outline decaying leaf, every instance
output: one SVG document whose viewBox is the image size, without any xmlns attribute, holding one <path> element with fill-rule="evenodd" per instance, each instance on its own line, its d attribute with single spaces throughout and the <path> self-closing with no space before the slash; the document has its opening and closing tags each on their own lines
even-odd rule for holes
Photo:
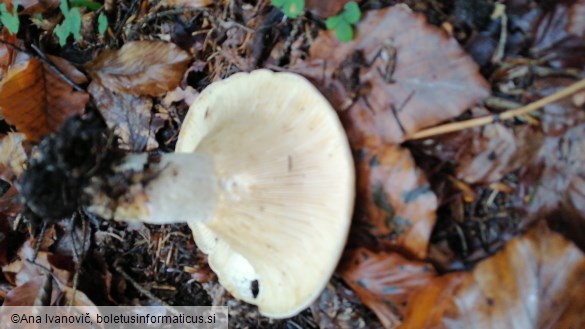
<svg viewBox="0 0 585 329">
<path fill-rule="evenodd" d="M 107 50 L 100 54 L 97 58 L 86 65 L 87 70 L 92 78 L 113 92 L 140 95 L 158 96 L 177 87 L 181 81 L 191 59 L 191 55 L 174 44 L 161 41 L 136 41 L 127 43 L 118 50 Z"/>
<path fill-rule="evenodd" d="M 365 311 L 365 307 L 360 302 L 354 292 L 345 286 L 339 278 L 334 277 L 311 307 L 311 310 L 316 323 L 318 323 L 320 329 L 378 329 L 382 327 L 380 323 L 378 323 Z"/>
<path fill-rule="evenodd" d="M 468 57 L 455 40 L 439 29 L 426 23 L 422 15 L 414 13 L 403 4 L 384 9 L 367 12 L 356 27 L 357 34 L 354 41 L 344 44 L 340 43 L 331 32 L 321 32 L 311 48 L 309 60 L 295 64 L 292 70 L 310 77 L 338 110 L 347 109 L 347 121 L 365 136 L 377 134 L 385 141 L 394 143 L 403 141 L 405 136 L 425 127 L 430 126 L 459 115 L 476 102 L 489 95 L 487 83 L 479 74 L 477 65 Z"/>
<path fill-rule="evenodd" d="M 83 92 L 74 91 L 72 87 L 60 77 L 49 67 L 36 59 L 29 59 L 28 61 L 14 65 L 0 85 L 0 112 L 7 122 L 13 125 L 29 139 L 33 141 L 37 141 L 47 134 L 58 130 L 65 120 L 71 116 L 82 112 L 89 98 L 87 94 Z M 81 75 L 74 67 L 63 60 L 55 61 L 55 63 L 65 74 L 70 76 L 75 82 Z"/>
<path fill-rule="evenodd" d="M 23 146 L 24 135 L 20 133 L 10 133 L 3 137 L 0 141 L 0 163 L 11 170 L 16 176 L 20 175 L 24 169 L 27 156 L 26 152 Z"/>
<path fill-rule="evenodd" d="M 437 200 L 421 170 L 417 168 L 408 150 L 395 145 L 386 145 L 380 144 L 374 139 L 367 142 L 357 149 L 357 198 L 354 224 L 352 228 L 352 239 L 357 246 L 369 245 L 375 249 L 400 248 L 421 259 L 425 258 L 427 253 L 429 237 L 436 219 Z M 367 236 L 371 242 L 362 240 Z"/>
<path fill-rule="evenodd" d="M 167 6 L 176 7 L 197 8 L 202 8 L 207 7 L 213 4 L 215 2 L 212 0 L 164 0 L 160 3 Z"/>
<path fill-rule="evenodd" d="M 153 123 L 154 116 L 151 111 L 153 106 L 152 98 L 147 96 L 139 96 L 131 94 L 114 92 L 109 90 L 97 82 L 93 81 L 87 89 L 94 99 L 97 107 L 100 112 L 105 119 L 108 126 L 121 139 L 120 148 L 127 149 L 133 151 L 146 151 L 155 149 L 159 146 L 154 137 L 154 131 L 163 125 L 159 123 L 158 128 Z"/>
<path fill-rule="evenodd" d="M 407 309 L 418 306 L 413 303 L 409 303 L 409 298 L 417 288 L 424 287 L 436 275 L 432 267 L 427 263 L 407 260 L 398 253 L 388 253 L 384 252 L 376 253 L 364 248 L 359 248 L 350 252 L 345 256 L 340 269 L 340 273 L 345 282 L 355 291 L 362 301 L 366 305 L 375 312 L 385 328 L 394 328 L 400 323 Z"/>
<path fill-rule="evenodd" d="M 473 271 L 464 275 L 460 282 L 458 277 L 449 278 L 447 282 L 437 282 L 419 290 L 410 301 L 414 305 L 427 305 L 432 307 L 411 307 L 401 328 L 405 329 L 444 328 L 499 328 L 521 329 L 548 328 L 584 328 L 585 320 L 582 314 L 585 303 L 583 292 L 585 288 L 585 255 L 574 244 L 563 238 L 560 234 L 552 232 L 545 224 L 541 223 L 528 233 L 509 242 L 502 251 L 478 264 Z"/>
<path fill-rule="evenodd" d="M 320 17 L 325 18 L 339 14 L 343 9 L 344 5 L 352 0 L 331 0 L 327 1 L 313 0 L 307 0 L 305 5 L 306 9 Z"/>
<path fill-rule="evenodd" d="M 581 55 L 585 50 L 585 40 L 583 37 L 585 34 L 585 19 L 582 18 L 585 11 L 585 4 L 582 0 L 577 1 L 563 1 L 553 2 L 548 5 L 548 10 L 544 11 L 534 26 L 533 37 L 534 40 L 531 51 L 535 56 L 545 61 L 553 67 L 562 68 L 572 67 L 582 69 L 585 64 L 585 58 Z"/>
</svg>

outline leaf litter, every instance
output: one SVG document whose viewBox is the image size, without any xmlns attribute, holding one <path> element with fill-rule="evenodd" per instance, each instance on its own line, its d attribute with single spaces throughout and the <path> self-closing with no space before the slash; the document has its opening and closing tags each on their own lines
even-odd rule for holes
<svg viewBox="0 0 585 329">
<path fill-rule="evenodd" d="M 0 110 L 2 115 L 0 225 L 0 257 L 4 278 L 0 291 L 5 305 L 40 303 L 58 305 L 69 302 L 80 305 L 129 304 L 230 305 L 231 327 L 290 328 L 447 328 L 484 327 L 581 327 L 579 309 L 584 300 L 577 292 L 583 281 L 575 274 L 582 270 L 584 241 L 583 176 L 583 91 L 546 106 L 541 110 L 499 121 L 499 114 L 555 92 L 583 77 L 584 1 L 537 3 L 530 1 L 507 1 L 502 8 L 483 1 L 472 6 L 465 2 L 419 1 L 390 6 L 388 2 L 360 2 L 362 17 L 357 23 L 353 42 L 341 43 L 325 27 L 326 18 L 339 14 L 348 0 L 323 2 L 307 1 L 305 14 L 289 20 L 268 1 L 187 1 L 103 3 L 109 26 L 105 35 L 96 35 L 97 15 L 83 11 L 84 23 L 80 36 L 61 47 L 51 31 L 62 20 L 49 10 L 59 3 L 28 1 L 23 6 L 23 32 L 15 36 L 3 31 L 0 49 Z M 296 72 L 307 76 L 338 110 L 353 150 L 358 179 L 356 210 L 347 248 L 334 278 L 310 309 L 289 320 L 263 319 L 254 307 L 237 302 L 219 285 L 185 226 L 137 227 L 104 221 L 83 210 L 82 189 L 95 174 L 129 151 L 171 151 L 188 105 L 206 85 L 242 70 L 248 71 L 260 67 Z M 492 124 L 416 141 L 404 142 L 421 130 L 448 121 L 456 122 L 491 114 Z M 46 14 L 33 30 L 27 20 L 34 14 Z M 39 265 L 54 271 L 50 276 Z M 14 81 L 26 81 L 28 89 Z"/>
</svg>

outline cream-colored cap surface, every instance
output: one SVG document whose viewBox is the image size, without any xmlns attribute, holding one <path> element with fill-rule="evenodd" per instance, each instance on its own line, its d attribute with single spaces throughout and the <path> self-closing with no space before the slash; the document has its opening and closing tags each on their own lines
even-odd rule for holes
<svg viewBox="0 0 585 329">
<path fill-rule="evenodd" d="M 353 162 L 346 135 L 334 109 L 309 81 L 296 74 L 259 70 L 249 73 L 237 73 L 227 79 L 212 84 L 203 91 L 192 105 L 183 123 L 175 152 L 204 152 L 212 155 L 218 184 L 217 208 L 209 222 L 190 222 L 197 246 L 208 255 L 210 265 L 224 287 L 237 298 L 258 306 L 262 314 L 276 318 L 293 316 L 311 304 L 324 288 L 334 271 L 345 244 L 353 210 L 355 183 Z"/>
</svg>

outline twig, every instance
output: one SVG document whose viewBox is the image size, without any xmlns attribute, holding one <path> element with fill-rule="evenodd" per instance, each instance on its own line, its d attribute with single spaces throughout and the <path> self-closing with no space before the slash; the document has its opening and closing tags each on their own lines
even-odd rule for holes
<svg viewBox="0 0 585 329">
<path fill-rule="evenodd" d="M 406 136 L 405 140 L 415 140 L 462 130 L 475 127 L 486 125 L 491 123 L 510 119 L 527 114 L 540 108 L 569 96 L 580 90 L 585 88 L 585 78 L 557 92 L 548 96 L 519 108 L 498 114 L 481 117 L 459 122 L 450 123 L 420 131 L 416 133 Z"/>
<path fill-rule="evenodd" d="M 173 307 L 156 296 L 151 292 L 142 286 L 132 278 L 129 274 L 125 272 L 119 264 L 116 261 L 114 264 L 115 269 L 128 281 L 131 283 L 134 288 L 147 297 L 153 300 L 168 309 L 172 313 L 177 315 L 181 313 Z"/>
<path fill-rule="evenodd" d="M 72 249 L 76 266 L 74 275 L 73 280 L 73 287 L 72 296 L 69 301 L 69 305 L 71 305 L 75 299 L 75 297 L 77 290 L 82 263 L 83 263 L 86 255 L 87 229 L 87 220 L 81 216 L 82 222 L 82 232 L 83 236 L 81 244 L 81 254 L 77 249 L 77 245 L 75 241 L 76 237 L 75 232 L 75 221 L 72 217 L 71 223 L 71 227 L 70 232 L 72 243 Z"/>
<path fill-rule="evenodd" d="M 43 220 L 41 230 L 39 233 L 37 240 L 35 244 L 33 258 L 32 257 L 32 262 L 35 262 L 39 252 L 42 245 L 42 241 L 44 237 L 47 227 L 47 222 Z"/>
<path fill-rule="evenodd" d="M 209 9 L 201 7 L 202 8 L 177 8 L 164 11 L 152 14 L 146 15 L 135 24 L 135 26 L 146 24 L 156 19 L 166 17 L 178 15 L 194 12 L 205 12 Z"/>
<path fill-rule="evenodd" d="M 44 55 L 44 53 L 33 44 L 31 44 L 31 48 L 33 48 L 38 55 L 38 56 L 35 57 L 44 63 L 44 64 L 48 65 L 51 70 L 56 74 L 64 81 L 67 83 L 77 91 L 81 92 L 85 92 L 85 90 L 77 85 L 77 84 L 68 77 L 49 59 Z"/>
<path fill-rule="evenodd" d="M 77 91 L 85 92 L 85 91 L 70 79 L 53 63 L 45 57 L 43 53 L 34 45 L 30 45 L 38 54 L 31 53 L 31 52 L 16 45 L 6 41 L 0 38 L 0 43 L 10 47 L 19 52 L 21 52 L 40 61 L 45 64 L 56 74 L 73 88 Z"/>
</svg>

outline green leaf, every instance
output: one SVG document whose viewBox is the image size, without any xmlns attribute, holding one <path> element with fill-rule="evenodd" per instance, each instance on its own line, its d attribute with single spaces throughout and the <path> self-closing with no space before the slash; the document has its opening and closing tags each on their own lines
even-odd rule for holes
<svg viewBox="0 0 585 329">
<path fill-rule="evenodd" d="M 332 16 L 326 19 L 326 28 L 330 30 L 332 30 L 336 28 L 339 24 L 343 22 L 343 20 L 339 15 L 337 16 Z"/>
<path fill-rule="evenodd" d="M 11 34 L 15 34 L 18 32 L 19 28 L 19 17 L 18 17 L 16 5 L 13 5 L 13 13 L 8 12 L 6 5 L 2 2 L 0 5 L 0 21 L 7 29 Z"/>
<path fill-rule="evenodd" d="M 299 16 L 303 13 L 305 4 L 305 0 L 287 0 L 285 6 L 284 4 L 283 10 L 286 15 L 291 18 L 295 18 Z"/>
<path fill-rule="evenodd" d="M 281 8 L 283 7 L 286 1 L 287 0 L 271 0 L 272 5 L 276 7 Z"/>
<path fill-rule="evenodd" d="M 69 11 L 68 1 L 66 0 L 61 0 L 60 5 L 59 7 L 62 13 L 62 14 L 66 16 Z"/>
<path fill-rule="evenodd" d="M 70 31 L 73 35 L 75 40 L 80 40 L 81 38 L 80 32 L 81 28 L 82 21 L 81 14 L 78 8 L 72 8 L 69 13 L 69 15 L 68 20 L 69 18 Z"/>
<path fill-rule="evenodd" d="M 361 12 L 359 7 L 357 3 L 353 1 L 350 2 L 349 2 L 344 6 L 344 10 L 341 14 L 341 15 L 345 20 L 346 21 L 351 24 L 356 24 L 359 20 L 361 17 Z"/>
<path fill-rule="evenodd" d="M 341 20 L 341 23 L 337 25 L 335 29 L 335 33 L 337 38 L 342 42 L 348 42 L 352 40 L 353 38 L 353 30 L 350 24 L 349 24 L 343 20 Z"/>
<path fill-rule="evenodd" d="M 108 25 L 108 20 L 106 15 L 102 12 L 101 12 L 98 17 L 98 33 L 103 36 L 105 33 L 107 29 Z"/>
<path fill-rule="evenodd" d="M 93 11 L 95 11 L 101 8 L 102 6 L 102 4 L 95 2 L 87 0 L 70 0 L 71 6 L 74 7 L 85 7 Z"/>
<path fill-rule="evenodd" d="M 81 38 L 80 32 L 82 23 L 81 14 L 78 8 L 73 8 L 69 9 L 68 5 L 66 0 L 62 0 L 60 6 L 64 18 L 63 22 L 56 27 L 54 31 L 55 34 L 58 38 L 60 46 L 64 46 L 70 34 L 72 34 L 75 40 L 80 40 Z"/>
<path fill-rule="evenodd" d="M 59 41 L 60 46 L 64 46 L 70 33 L 68 26 L 68 25 L 61 24 L 57 26 L 56 26 L 54 30 L 54 33 L 57 37 Z"/>
</svg>

